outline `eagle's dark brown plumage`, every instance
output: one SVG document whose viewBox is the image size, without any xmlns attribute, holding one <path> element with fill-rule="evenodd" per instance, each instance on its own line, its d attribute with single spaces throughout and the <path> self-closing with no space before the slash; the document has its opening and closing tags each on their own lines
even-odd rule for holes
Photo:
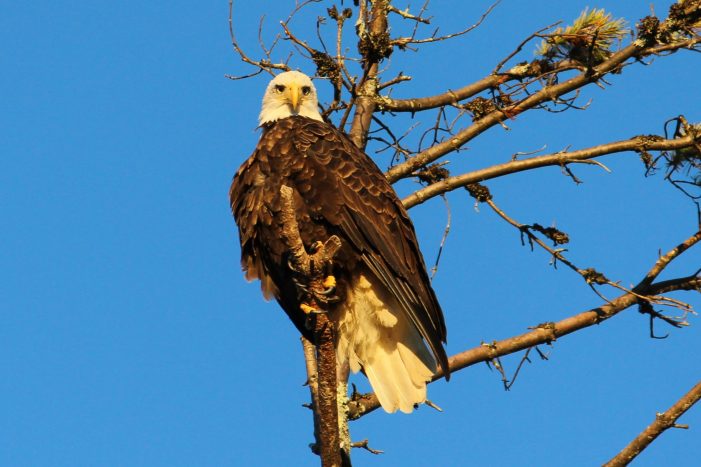
<svg viewBox="0 0 701 467">
<path fill-rule="evenodd" d="M 230 192 L 231 208 L 239 228 L 243 268 L 248 279 L 260 278 L 265 298 L 275 298 L 302 334 L 312 338 L 305 324 L 306 319 L 287 259 L 289 253 L 280 235 L 282 203 L 280 187 L 285 184 L 293 189 L 301 238 L 306 248 L 333 235 L 339 236 L 342 246 L 332 264 L 340 301 L 328 310 L 337 320 L 340 333 L 352 333 L 350 337 L 339 336 L 355 370 L 362 366 L 367 375 L 374 356 L 362 346 L 383 345 L 395 348 L 396 357 L 411 366 L 410 360 L 418 359 L 430 372 L 409 375 L 415 387 L 422 387 L 425 401 L 425 382 L 435 368 L 421 341 L 425 339 L 443 369 L 447 369 L 447 358 L 442 345 L 446 338 L 446 329 L 442 312 L 430 284 L 412 224 L 402 204 L 378 167 L 341 132 L 327 123 L 303 116 L 290 116 L 264 125 L 262 135 L 255 151 L 235 175 Z M 384 407 L 391 412 L 399 408 L 406 411 L 421 400 L 391 401 L 393 391 L 402 392 L 402 382 L 392 381 L 393 376 L 382 374 L 396 371 L 379 362 L 368 376 Z M 358 308 L 353 317 L 343 318 L 343 307 Z M 375 302 L 387 302 L 383 310 L 373 308 Z M 377 322 L 350 324 L 354 319 Z M 383 384 L 393 388 L 377 390 Z"/>
</svg>

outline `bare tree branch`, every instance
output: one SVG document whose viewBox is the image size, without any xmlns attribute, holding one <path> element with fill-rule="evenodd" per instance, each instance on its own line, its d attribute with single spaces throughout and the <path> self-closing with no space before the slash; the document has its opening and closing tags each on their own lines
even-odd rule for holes
<svg viewBox="0 0 701 467">
<path fill-rule="evenodd" d="M 686 290 L 696 290 L 701 292 L 701 277 L 697 272 L 690 276 L 645 285 L 646 278 L 651 275 L 658 274 L 675 259 L 701 240 L 701 232 L 696 232 L 681 244 L 687 246 L 683 248 L 677 246 L 664 256 L 669 260 L 657 261 L 643 280 L 633 290 L 623 294 L 597 307 L 557 322 L 550 322 L 539 324 L 526 333 L 499 341 L 481 345 L 449 357 L 449 364 L 451 373 L 455 372 L 477 363 L 490 361 L 502 356 L 528 349 L 537 345 L 551 343 L 562 337 L 593 325 L 599 324 L 646 298 L 673 291 Z M 381 406 L 375 394 L 354 394 L 349 405 L 349 419 L 355 420 Z M 433 376 L 433 382 L 443 377 L 443 374 L 440 370 Z"/>
<path fill-rule="evenodd" d="M 443 41 L 464 35 L 480 26 L 486 18 L 499 3 L 501 1 L 498 0 L 487 9 L 476 23 L 460 31 L 441 36 L 437 36 L 437 29 L 431 37 L 421 39 L 417 39 L 413 35 L 409 37 L 403 37 L 392 40 L 392 44 L 401 48 L 405 47 L 410 44 L 423 44 Z M 414 17 L 409 17 L 404 14 L 402 14 L 405 18 L 419 20 L 417 21 L 428 23 L 426 20 L 422 21 L 418 18 Z M 390 6 L 390 11 L 395 12 L 399 12 L 396 8 Z"/>
<path fill-rule="evenodd" d="M 378 96 L 376 100 L 380 110 L 384 111 L 399 112 L 416 112 L 440 107 L 446 105 L 455 104 L 472 96 L 496 86 L 503 78 L 497 75 L 489 75 L 476 82 L 470 84 L 456 90 L 449 90 L 444 93 L 432 96 L 409 99 L 393 99 L 387 96 Z"/>
<path fill-rule="evenodd" d="M 486 362 L 501 356 L 508 355 L 537 345 L 551 343 L 559 338 L 591 326 L 599 324 L 635 304 L 639 300 L 635 294 L 626 293 L 597 308 L 586 311 L 557 322 L 542 323 L 529 332 L 503 340 L 481 345 L 472 349 L 457 354 L 449 358 L 450 373 L 456 372 L 477 363 Z M 701 277 L 695 276 L 690 276 L 661 282 L 648 287 L 647 293 L 655 294 L 681 290 L 699 290 L 701 286 Z M 380 407 L 379 401 L 373 393 L 352 397 L 349 404 L 350 412 L 349 419 L 355 420 Z M 442 378 L 444 374 L 440 372 L 435 375 L 433 381 Z"/>
<path fill-rule="evenodd" d="M 666 430 L 670 428 L 688 429 L 688 425 L 680 425 L 675 421 L 701 399 L 701 382 L 699 382 L 688 392 L 665 412 L 656 414 L 655 421 L 652 423 L 618 454 L 603 466 L 608 467 L 613 467 L 626 466 Z"/>
<path fill-rule="evenodd" d="M 357 442 L 352 443 L 352 447 L 355 448 L 361 448 L 366 450 L 371 453 L 377 455 L 385 453 L 383 452 L 385 451 L 374 449 L 369 447 L 369 443 L 367 439 L 364 439 L 363 441 Z"/>
<path fill-rule="evenodd" d="M 694 135 L 690 134 L 680 138 L 666 139 L 659 136 L 638 136 L 625 140 L 600 145 L 580 150 L 568 152 L 564 151 L 530 158 L 522 160 L 515 160 L 467 173 L 447 178 L 420 189 L 403 199 L 405 207 L 410 208 L 422 203 L 431 198 L 467 185 L 480 182 L 510 174 L 547 166 L 563 166 L 569 163 L 580 161 L 615 153 L 631 151 L 652 150 L 658 151 L 679 149 L 694 146 L 695 142 Z"/>
<path fill-rule="evenodd" d="M 233 79 L 244 79 L 258 74 L 265 71 L 272 75 L 273 74 L 272 70 L 281 70 L 286 71 L 290 68 L 284 63 L 273 63 L 270 59 L 270 55 L 272 49 L 264 49 L 267 57 L 266 59 L 256 60 L 250 58 L 240 46 L 235 36 L 233 24 L 233 0 L 229 0 L 229 16 L 228 20 L 231 43 L 235 51 L 240 57 L 242 61 L 257 68 L 257 71 L 243 76 L 233 76 L 227 75 L 228 78 Z M 260 28 L 259 30 L 259 37 L 260 35 Z"/>
<path fill-rule="evenodd" d="M 670 263 L 676 258 L 701 240 L 701 229 L 696 234 L 687 239 L 676 247 L 663 256 L 662 255 L 640 283 L 639 287 L 642 288 L 649 286 L 667 266 Z"/>
</svg>

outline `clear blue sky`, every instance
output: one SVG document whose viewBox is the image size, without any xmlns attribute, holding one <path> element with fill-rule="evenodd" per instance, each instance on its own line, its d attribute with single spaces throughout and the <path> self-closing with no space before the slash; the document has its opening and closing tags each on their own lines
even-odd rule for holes
<svg viewBox="0 0 701 467">
<path fill-rule="evenodd" d="M 267 77 L 233 82 L 223 76 L 250 72 L 231 50 L 227 25 L 227 1 L 5 2 L 0 19 L 2 110 L 0 117 L 0 272 L 0 466 L 63 466 L 318 465 L 307 446 L 312 440 L 311 414 L 300 405 L 308 400 L 301 349 L 295 330 L 275 304 L 262 301 L 257 284 L 247 284 L 240 273 L 238 241 L 226 198 L 231 176 L 257 143 L 256 118 Z M 607 323 L 556 341 L 547 362 L 533 358 L 509 393 L 502 390 L 498 374 L 479 364 L 430 387 L 430 398 L 444 409 L 443 414 L 424 407 L 410 416 L 376 412 L 351 425 L 354 440 L 369 438 L 372 446 L 387 451 L 381 458 L 355 451 L 356 465 L 594 465 L 605 461 L 700 379 L 700 322 L 693 318 L 691 328 L 671 330 L 668 340 L 649 340 L 647 319 L 632 308 Z M 574 168 L 585 183 L 578 187 L 554 168 L 488 182 L 497 202 L 517 220 L 558 226 L 571 235 L 570 258 L 583 267 L 594 267 L 627 286 L 640 280 L 660 250 L 668 250 L 695 230 L 693 206 L 656 176 L 647 180 L 635 153 L 604 158 L 612 173 L 588 165 Z M 452 231 L 434 284 L 447 316 L 450 354 L 490 341 L 509 337 L 539 323 L 558 320 L 602 303 L 570 270 L 549 268 L 547 254 L 520 246 L 518 233 L 483 207 L 478 213 L 462 190 L 451 196 Z M 514 152 L 584 147 L 646 133 L 660 133 L 664 121 L 681 113 L 694 121 L 701 121 L 701 95 L 698 90 L 699 54 L 686 53 L 626 69 L 606 91 L 590 88 L 583 99 L 593 99 L 588 111 L 525 115 L 469 144 L 469 151 L 448 157 L 466 171 L 508 160 Z M 425 95 L 482 78 L 529 33 L 556 20 L 575 18 L 588 2 L 503 1 L 481 29 L 452 43 L 426 47 L 421 54 L 395 54 L 388 75 L 403 71 L 416 79 L 396 90 L 396 95 Z M 681 420 L 692 429 L 667 432 L 635 465 L 695 465 L 701 457 L 701 407 L 696 407 Z M 265 12 L 270 32 L 287 15 L 287 2 L 241 2 L 235 19 L 242 44 L 255 52 L 258 17 Z M 436 200 L 412 210 L 427 261 L 433 262 L 445 221 L 443 202 Z M 489 2 L 434 1 L 432 15 L 446 33 L 474 22 Z M 633 21 L 649 13 L 649 1 L 591 2 Z M 693 249 L 663 276 L 688 275 L 701 264 L 701 255 Z M 699 295 L 678 295 L 701 308 Z M 511 372 L 519 357 L 503 359 Z M 313 40 L 313 31 L 301 29 L 296 32 Z M 320 84 L 320 94 L 329 98 L 329 86 Z M 313 73 L 303 60 L 291 63 Z M 655 5 L 662 16 L 669 1 Z M 377 156 L 378 164 L 387 167 L 386 155 Z"/>
</svg>

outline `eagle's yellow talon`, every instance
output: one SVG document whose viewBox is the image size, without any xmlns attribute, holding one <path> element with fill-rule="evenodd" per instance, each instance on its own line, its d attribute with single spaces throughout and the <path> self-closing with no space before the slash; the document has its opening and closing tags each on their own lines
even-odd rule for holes
<svg viewBox="0 0 701 467">
<path fill-rule="evenodd" d="M 312 314 L 317 312 L 317 310 L 309 305 L 305 303 L 303 303 L 300 305 L 300 309 L 306 314 Z"/>
<path fill-rule="evenodd" d="M 336 287 L 336 280 L 334 276 L 332 275 L 328 275 L 324 280 L 323 285 L 326 290 L 333 289 Z"/>
</svg>

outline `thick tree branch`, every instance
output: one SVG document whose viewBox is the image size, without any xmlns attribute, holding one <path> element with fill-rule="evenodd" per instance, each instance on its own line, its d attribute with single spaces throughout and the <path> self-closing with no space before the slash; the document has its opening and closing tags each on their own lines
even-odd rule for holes
<svg viewBox="0 0 701 467">
<path fill-rule="evenodd" d="M 363 57 L 364 74 L 355 91 L 355 111 L 350 130 L 348 134 L 350 138 L 359 148 L 364 149 L 367 142 L 367 138 L 376 105 L 374 98 L 377 94 L 378 84 L 378 72 L 379 62 L 390 53 L 389 38 L 387 16 L 389 9 L 389 0 L 369 0 L 372 5 L 369 13 L 370 19 L 365 31 L 359 31 L 361 53 Z M 359 21 L 364 22 L 366 18 L 360 17 Z"/>
<path fill-rule="evenodd" d="M 387 96 L 377 96 L 376 101 L 380 110 L 394 112 L 416 112 L 436 108 L 447 105 L 452 105 L 496 86 L 503 78 L 497 75 L 489 75 L 475 82 L 455 90 L 449 90 L 443 93 L 437 95 L 410 99 L 393 99 Z"/>
<path fill-rule="evenodd" d="M 607 467 L 617 467 L 627 465 L 665 431 L 670 428 L 681 428 L 685 429 L 689 426 L 676 424 L 676 420 L 701 399 L 701 382 L 699 382 L 688 392 L 665 412 L 656 414 L 655 420 L 628 445 L 617 455 L 604 465 Z"/>
<path fill-rule="evenodd" d="M 666 139 L 656 136 L 637 136 L 630 139 L 600 145 L 580 150 L 568 152 L 564 151 L 525 159 L 512 161 L 444 179 L 420 189 L 403 199 L 404 207 L 409 208 L 422 203 L 431 198 L 470 184 L 476 183 L 510 174 L 547 166 L 563 166 L 572 162 L 587 160 L 609 154 L 631 151 L 652 150 L 658 151 L 682 149 L 698 143 L 690 133 L 683 137 L 672 139 Z"/>
<path fill-rule="evenodd" d="M 519 80 L 529 77 L 535 77 L 539 74 L 529 71 L 527 67 L 518 66 L 504 73 L 488 75 L 477 81 L 455 90 L 450 90 L 436 95 L 423 97 L 402 99 L 394 99 L 388 96 L 377 95 L 375 99 L 379 110 L 393 112 L 418 112 L 450 105 L 455 105 L 480 93 L 497 87 L 510 81 Z M 552 71 L 561 72 L 578 68 L 570 60 L 555 63 Z"/>
<path fill-rule="evenodd" d="M 316 316 L 315 334 L 317 353 L 318 377 L 318 404 L 315 408 L 318 412 L 320 437 L 321 445 L 319 451 L 322 467 L 341 467 L 342 463 L 338 415 L 337 384 L 336 340 L 333 323 L 329 319 L 327 313 L 321 313 Z"/>
<path fill-rule="evenodd" d="M 698 272 L 691 276 L 664 281 L 653 284 L 647 282 L 647 278 L 652 276 L 656 277 L 675 259 L 701 240 L 701 230 L 692 235 L 657 261 L 639 284 L 632 290 L 600 306 L 559 321 L 540 324 L 529 332 L 500 341 L 481 345 L 448 358 L 451 372 L 455 372 L 480 362 L 490 361 L 496 358 L 530 348 L 536 345 L 550 343 L 561 337 L 602 322 L 643 300 L 648 300 L 660 294 L 682 290 L 694 290 L 701 291 L 701 277 Z M 350 404 L 350 419 L 357 419 L 379 407 L 379 402 L 374 394 L 354 395 Z M 440 369 L 434 376 L 433 381 L 444 377 Z"/>
</svg>

